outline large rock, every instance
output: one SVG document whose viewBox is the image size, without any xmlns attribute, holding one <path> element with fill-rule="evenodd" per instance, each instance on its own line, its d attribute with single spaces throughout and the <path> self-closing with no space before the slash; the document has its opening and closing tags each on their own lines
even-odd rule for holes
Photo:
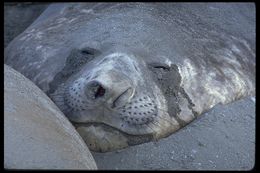
<svg viewBox="0 0 260 173">
<path fill-rule="evenodd" d="M 86 145 L 75 129 L 63 114 L 45 94 L 41 90 L 25 77 L 13 69 L 6 65 L 4 67 L 4 167 L 10 169 L 91 169 L 97 169 L 96 163 Z"/>
</svg>

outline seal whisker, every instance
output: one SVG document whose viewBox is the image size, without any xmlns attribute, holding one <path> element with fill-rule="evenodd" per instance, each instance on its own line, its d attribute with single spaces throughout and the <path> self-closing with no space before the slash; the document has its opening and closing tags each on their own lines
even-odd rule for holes
<svg viewBox="0 0 260 173">
<path fill-rule="evenodd" d="M 60 109 L 65 110 L 67 109 L 67 106 L 65 105 L 59 105 Z"/>
<path fill-rule="evenodd" d="M 155 130 L 147 124 L 143 124 L 146 126 L 150 128 L 153 132 L 154 134 Z"/>
<path fill-rule="evenodd" d="M 163 128 L 160 124 L 159 121 L 154 120 L 150 122 L 156 126 L 160 126 L 158 127 Z M 156 122 L 158 123 L 153 123 Z"/>
<path fill-rule="evenodd" d="M 55 103 L 64 105 L 64 100 L 53 100 Z"/>
<path fill-rule="evenodd" d="M 155 108 L 162 111 L 167 113 L 169 112 L 165 110 L 160 108 Z"/>
<path fill-rule="evenodd" d="M 103 135 L 102 140 L 106 141 L 109 145 L 110 147 L 111 145 L 111 141 L 110 141 L 104 136 Z"/>
<path fill-rule="evenodd" d="M 60 96 L 62 94 L 51 94 L 48 96 L 53 97 Z"/>
<path fill-rule="evenodd" d="M 176 126 L 176 124 L 174 124 L 168 119 L 166 119 L 166 118 L 159 115 L 160 118 L 167 123 L 169 123 L 173 126 Z M 176 122 L 180 125 L 179 123 L 176 119 L 176 118 L 173 117 Z"/>
<path fill-rule="evenodd" d="M 57 92 L 50 94 L 52 96 L 61 95 L 65 93 L 63 92 Z"/>
<path fill-rule="evenodd" d="M 64 105 L 65 104 L 64 100 L 58 99 L 52 99 L 53 102 L 60 105 Z"/>
<path fill-rule="evenodd" d="M 64 114 L 70 113 L 69 112 L 73 109 L 69 107 L 65 107 L 67 108 L 64 108 L 63 112 L 64 110 Z"/>
<path fill-rule="evenodd" d="M 65 104 L 64 103 L 64 102 L 58 102 L 60 108 L 61 107 L 67 107 L 65 108 L 70 107 L 68 106 Z"/>
<path fill-rule="evenodd" d="M 60 93 L 62 94 L 51 94 L 50 97 L 55 97 L 56 98 L 60 97 L 64 97 L 64 93 Z"/>
<path fill-rule="evenodd" d="M 58 100 L 64 100 L 64 97 L 52 97 L 53 99 Z"/>
</svg>

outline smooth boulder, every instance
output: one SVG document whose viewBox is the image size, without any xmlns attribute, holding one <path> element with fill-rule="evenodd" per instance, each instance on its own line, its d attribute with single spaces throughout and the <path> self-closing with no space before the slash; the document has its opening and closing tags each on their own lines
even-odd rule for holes
<svg viewBox="0 0 260 173">
<path fill-rule="evenodd" d="M 10 67 L 4 64 L 4 167 L 7 169 L 97 169 L 96 164 L 88 148 L 73 126 L 51 100 L 35 85 L 21 74 Z"/>
</svg>

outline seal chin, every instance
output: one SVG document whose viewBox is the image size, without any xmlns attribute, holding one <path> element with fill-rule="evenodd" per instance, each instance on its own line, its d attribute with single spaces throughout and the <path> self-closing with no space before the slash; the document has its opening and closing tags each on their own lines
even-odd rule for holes
<svg viewBox="0 0 260 173">
<path fill-rule="evenodd" d="M 86 143 L 90 150 L 98 152 L 104 152 L 116 150 L 125 148 L 129 146 L 136 145 L 147 142 L 151 141 L 153 138 L 153 136 L 148 134 L 146 135 L 131 135 L 124 132 L 118 129 L 102 123 L 74 123 L 75 127 Z"/>
</svg>

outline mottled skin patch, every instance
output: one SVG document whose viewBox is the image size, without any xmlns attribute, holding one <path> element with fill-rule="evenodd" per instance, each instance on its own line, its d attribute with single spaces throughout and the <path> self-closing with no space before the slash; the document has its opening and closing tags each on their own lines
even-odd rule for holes
<svg viewBox="0 0 260 173">
<path fill-rule="evenodd" d="M 182 125 L 187 124 L 180 119 L 179 119 L 177 115 L 181 112 L 180 108 L 178 104 L 178 99 L 180 92 L 181 88 L 180 87 L 181 78 L 178 71 L 178 67 L 175 65 L 167 66 L 160 64 L 150 64 L 150 69 L 153 73 L 153 75 L 163 93 L 164 94 L 168 104 L 168 109 L 170 113 L 170 116 L 173 116 L 178 122 L 178 123 Z"/>
</svg>

